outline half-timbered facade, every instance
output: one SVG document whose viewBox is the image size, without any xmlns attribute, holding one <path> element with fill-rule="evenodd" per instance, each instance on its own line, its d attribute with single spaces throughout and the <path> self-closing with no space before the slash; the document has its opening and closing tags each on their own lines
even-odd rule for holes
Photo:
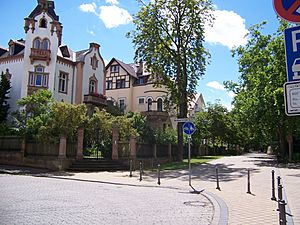
<svg viewBox="0 0 300 225">
<path fill-rule="evenodd" d="M 164 104 L 164 99 L 168 94 L 167 89 L 163 86 L 159 87 L 155 87 L 149 72 L 146 69 L 143 63 L 137 63 L 127 64 L 117 59 L 113 58 L 106 67 L 106 97 L 114 102 L 125 112 L 140 112 L 145 115 L 152 126 L 158 128 L 163 128 L 171 125 L 171 122 L 169 114 L 165 109 Z"/>
</svg>

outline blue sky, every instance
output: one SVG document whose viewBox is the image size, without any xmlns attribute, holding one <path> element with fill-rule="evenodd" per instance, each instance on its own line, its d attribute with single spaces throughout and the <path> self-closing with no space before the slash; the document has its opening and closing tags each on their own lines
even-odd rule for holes
<svg viewBox="0 0 300 225">
<path fill-rule="evenodd" d="M 237 63 L 236 59 L 232 58 L 230 50 L 236 45 L 244 45 L 247 40 L 243 37 L 247 32 L 249 27 L 262 21 L 267 21 L 268 23 L 265 28 L 265 32 L 272 33 L 277 30 L 278 22 L 272 0 L 213 0 L 216 7 L 216 21 L 213 28 L 207 28 L 206 33 L 206 46 L 211 54 L 211 62 L 207 69 L 205 76 L 199 82 L 197 92 L 202 93 L 206 102 L 210 102 L 214 103 L 216 99 L 220 99 L 221 103 L 228 108 L 230 107 L 233 95 L 225 90 L 222 84 L 224 80 L 232 80 L 237 81 L 239 76 Z M 70 48 L 76 51 L 88 48 L 90 42 L 98 42 L 101 46 L 100 51 L 106 62 L 114 57 L 128 63 L 133 62 L 134 50 L 130 40 L 125 37 L 126 33 L 134 28 L 131 16 L 138 11 L 141 5 L 137 0 L 55 0 L 55 10 L 63 26 L 63 44 L 67 44 Z M 0 7 L 1 11 L 0 20 L 1 33 L 0 34 L 0 46 L 7 48 L 7 44 L 10 39 L 16 39 L 25 38 L 23 27 L 24 25 L 24 18 L 28 16 L 37 4 L 37 0 L 0 0 Z"/>
</svg>

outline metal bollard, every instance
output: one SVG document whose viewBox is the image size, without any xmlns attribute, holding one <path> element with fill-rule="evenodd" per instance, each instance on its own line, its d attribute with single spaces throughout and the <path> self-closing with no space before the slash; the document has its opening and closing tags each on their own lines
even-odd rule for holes
<svg viewBox="0 0 300 225">
<path fill-rule="evenodd" d="M 216 167 L 216 177 L 217 185 L 216 189 L 220 190 L 219 182 L 219 178 L 218 167 Z"/>
<path fill-rule="evenodd" d="M 282 225 L 286 225 L 287 223 L 286 216 L 286 212 L 285 208 L 286 204 L 284 200 L 280 201 L 279 202 L 279 224 Z"/>
<path fill-rule="evenodd" d="M 283 196 L 282 193 L 283 186 L 280 184 L 278 187 L 278 210 L 280 210 L 280 202 L 283 200 L 282 197 Z"/>
<path fill-rule="evenodd" d="M 275 192 L 275 172 L 273 169 L 271 173 L 272 173 L 272 195 L 271 200 L 272 200 L 276 201 Z"/>
<path fill-rule="evenodd" d="M 160 185 L 161 184 L 160 180 L 161 174 L 160 168 L 160 164 L 158 164 L 158 171 L 157 169 L 158 176 L 158 180 L 157 184 Z"/>
<path fill-rule="evenodd" d="M 132 159 L 130 159 L 130 173 L 129 177 L 132 177 Z"/>
<path fill-rule="evenodd" d="M 250 169 L 248 169 L 247 183 L 247 193 L 250 194 L 251 194 L 250 185 Z"/>
<path fill-rule="evenodd" d="M 278 187 L 281 183 L 281 177 L 279 175 L 277 178 L 277 185 Z"/>
<path fill-rule="evenodd" d="M 142 162 L 140 160 L 140 181 L 142 181 Z"/>
</svg>

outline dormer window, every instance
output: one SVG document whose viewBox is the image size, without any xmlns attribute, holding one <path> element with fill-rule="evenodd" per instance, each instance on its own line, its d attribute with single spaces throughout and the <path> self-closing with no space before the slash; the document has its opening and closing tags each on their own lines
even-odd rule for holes
<svg viewBox="0 0 300 225">
<path fill-rule="evenodd" d="M 111 73 L 118 73 L 119 71 L 119 65 L 112 65 L 110 68 Z"/>
<path fill-rule="evenodd" d="M 15 48 L 14 44 L 13 44 L 9 46 L 9 55 L 14 55 L 14 52 Z"/>
<path fill-rule="evenodd" d="M 47 28 L 47 20 L 44 18 L 42 18 L 39 23 L 39 27 L 43 28 Z"/>
</svg>

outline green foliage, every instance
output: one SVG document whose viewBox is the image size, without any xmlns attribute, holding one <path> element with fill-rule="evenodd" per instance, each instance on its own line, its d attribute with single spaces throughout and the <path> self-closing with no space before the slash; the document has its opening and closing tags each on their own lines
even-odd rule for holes
<svg viewBox="0 0 300 225">
<path fill-rule="evenodd" d="M 169 127 L 164 130 L 158 129 L 154 131 L 154 142 L 157 144 L 167 144 L 171 143 L 172 144 L 176 144 L 177 142 L 177 131 L 172 128 Z"/>
<path fill-rule="evenodd" d="M 8 98 L 9 99 L 8 95 L 10 91 L 11 85 L 10 87 L 10 82 L 6 77 L 2 70 L 0 81 L 0 123 L 2 123 L 6 121 L 8 115 L 9 105 L 7 102 Z"/>
<path fill-rule="evenodd" d="M 13 135 L 17 135 L 18 133 L 15 129 L 8 124 L 6 123 L 0 123 L 0 136 Z"/>
<path fill-rule="evenodd" d="M 111 151 L 112 129 L 112 118 L 111 114 L 110 114 L 104 110 L 99 110 L 97 107 L 96 110 L 93 115 L 89 118 L 85 131 L 85 136 L 86 146 L 99 150 L 101 150 L 104 157 L 110 155 Z"/>
<path fill-rule="evenodd" d="M 201 144 L 201 140 L 205 139 L 212 141 L 213 145 L 224 145 L 224 143 L 230 143 L 235 144 L 236 132 L 234 128 L 234 124 L 230 115 L 227 109 L 218 102 L 214 104 L 209 104 L 206 110 L 202 112 L 197 113 L 195 119 L 195 123 L 197 128 L 195 133 L 193 136 L 193 143 L 197 145 L 197 146 Z"/>
<path fill-rule="evenodd" d="M 144 142 L 153 143 L 155 140 L 154 134 L 154 130 L 150 127 L 146 120 L 146 117 L 142 115 L 138 112 L 130 112 L 125 115 L 129 118 L 130 118 L 131 122 L 131 126 L 136 130 L 138 139 L 139 141 Z"/>
<path fill-rule="evenodd" d="M 56 102 L 51 105 L 50 113 L 48 117 L 46 123 L 39 127 L 38 135 L 40 140 L 48 141 L 52 141 L 59 140 L 59 138 L 63 136 L 69 139 L 76 139 L 77 130 L 85 125 L 87 118 L 86 113 L 87 115 L 87 109 L 85 105 L 81 104 L 75 105 L 62 102 Z"/>
<path fill-rule="evenodd" d="M 119 138 L 121 141 L 125 141 L 130 139 L 131 136 L 138 137 L 138 132 L 132 126 L 132 120 L 125 115 L 123 116 L 112 117 L 112 121 L 113 125 L 117 126 L 119 130 Z"/>
<path fill-rule="evenodd" d="M 58 142 L 60 137 L 64 136 L 70 139 L 74 139 L 77 131 L 79 127 L 83 127 L 87 119 L 86 114 L 87 110 L 85 105 L 76 105 L 60 102 L 55 102 L 51 93 L 47 90 L 38 90 L 38 91 L 19 100 L 18 104 L 24 108 L 14 113 L 15 121 L 19 133 L 28 138 L 32 138 L 47 142 Z"/>
<path fill-rule="evenodd" d="M 264 35 L 261 31 L 266 22 L 250 27 L 249 39 L 247 45 L 239 47 L 233 51 L 233 56 L 237 58 L 239 65 L 239 70 L 241 75 L 239 83 L 235 83 L 230 81 L 225 82 L 225 86 L 237 94 L 234 100 L 234 108 L 232 112 L 233 117 L 238 129 L 242 131 L 246 142 L 245 144 L 254 147 L 259 147 L 265 145 L 269 145 L 272 140 L 276 139 L 280 144 L 281 152 L 284 153 L 285 149 L 285 138 L 287 133 L 295 133 L 297 129 L 295 125 L 300 123 L 299 118 L 290 118 L 285 115 L 284 99 L 283 92 L 283 85 L 286 81 L 286 73 L 284 39 L 284 29 L 288 26 L 286 22 L 281 22 L 278 31 L 272 35 Z"/>
<path fill-rule="evenodd" d="M 22 107 L 19 111 L 13 113 L 15 120 L 15 124 L 16 128 L 20 134 L 26 137 L 31 138 L 37 138 L 40 127 L 44 126 L 49 118 L 51 111 L 51 105 L 53 104 L 54 100 L 50 91 L 44 90 L 39 90 L 31 95 L 25 97 L 17 101 L 18 105 Z"/>
<path fill-rule="evenodd" d="M 124 115 L 124 110 L 121 110 L 119 106 L 118 105 L 114 105 L 116 104 L 111 100 L 107 100 L 107 104 L 106 111 L 112 115 L 115 116 L 119 116 Z"/>
</svg>

